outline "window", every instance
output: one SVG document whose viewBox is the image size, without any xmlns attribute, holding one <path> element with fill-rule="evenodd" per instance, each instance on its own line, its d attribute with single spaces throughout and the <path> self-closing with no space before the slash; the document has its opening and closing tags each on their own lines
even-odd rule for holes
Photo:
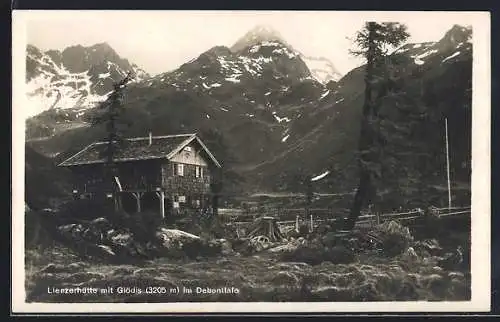
<svg viewBox="0 0 500 322">
<path fill-rule="evenodd" d="M 196 178 L 202 178 L 203 176 L 203 168 L 201 166 L 197 166 L 195 167 L 196 171 Z"/>
<path fill-rule="evenodd" d="M 174 165 L 175 173 L 179 176 L 184 176 L 184 165 L 182 164 L 176 164 Z"/>
<path fill-rule="evenodd" d="M 178 202 L 181 203 L 185 203 L 186 201 L 186 196 L 179 196 L 178 198 Z"/>
<path fill-rule="evenodd" d="M 191 152 L 191 147 L 187 146 L 187 148 L 186 146 L 184 150 L 187 152 Z"/>
</svg>

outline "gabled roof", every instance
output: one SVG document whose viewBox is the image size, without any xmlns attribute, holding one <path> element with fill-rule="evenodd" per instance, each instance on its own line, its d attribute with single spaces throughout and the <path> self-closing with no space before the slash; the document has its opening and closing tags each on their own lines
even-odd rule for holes
<svg viewBox="0 0 500 322">
<path fill-rule="evenodd" d="M 124 147 L 119 149 L 115 152 L 114 161 L 119 162 L 143 160 L 156 159 L 162 159 L 160 158 L 170 159 L 179 152 L 186 146 L 192 142 L 197 141 L 213 162 L 218 167 L 222 167 L 216 159 L 201 140 L 197 137 L 196 133 L 192 134 L 184 134 L 161 136 L 152 136 L 152 145 L 149 145 L 149 137 L 142 137 L 126 139 L 127 143 Z M 105 163 L 106 161 L 104 154 L 108 141 L 94 142 L 58 165 L 60 166 L 73 166 L 91 164 Z"/>
</svg>

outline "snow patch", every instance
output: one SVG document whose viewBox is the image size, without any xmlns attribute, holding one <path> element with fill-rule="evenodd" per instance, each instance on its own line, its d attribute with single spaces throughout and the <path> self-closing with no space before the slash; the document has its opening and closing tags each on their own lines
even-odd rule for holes
<svg viewBox="0 0 500 322">
<path fill-rule="evenodd" d="M 423 65 L 425 62 L 417 57 L 414 59 L 415 64 L 419 65 Z"/>
<path fill-rule="evenodd" d="M 282 121 L 286 122 L 290 122 L 290 119 L 286 117 L 282 118 L 276 115 L 276 112 L 273 112 L 273 114 L 274 118 L 279 122 L 277 123 L 281 123 Z"/>
<path fill-rule="evenodd" d="M 231 82 L 236 83 L 240 83 L 240 79 L 236 78 L 240 76 L 240 74 L 237 74 L 239 75 L 235 75 L 230 77 L 225 78 L 225 80 Z"/>
<path fill-rule="evenodd" d="M 223 107 L 220 107 L 221 110 L 225 112 L 228 112 L 229 110 Z"/>
<path fill-rule="evenodd" d="M 283 137 L 281 141 L 283 142 L 287 142 L 286 141 L 289 137 L 291 135 L 285 135 L 287 136 Z"/>
<path fill-rule="evenodd" d="M 310 71 L 312 78 L 323 84 L 325 84 L 332 80 L 336 81 L 340 80 L 342 76 L 336 69 L 331 61 L 325 58 L 308 57 L 303 55 L 299 56 L 306 65 Z"/>
<path fill-rule="evenodd" d="M 325 171 L 325 172 L 315 177 L 311 178 L 311 181 L 317 181 L 322 179 L 327 176 L 330 172 L 331 171 Z"/>
<path fill-rule="evenodd" d="M 394 51 L 395 54 L 399 53 L 403 53 L 408 51 L 410 49 L 406 46 L 403 46 Z"/>
<path fill-rule="evenodd" d="M 256 45 L 252 46 L 249 50 L 250 53 L 255 53 L 259 50 L 261 46 L 259 45 Z"/>
<path fill-rule="evenodd" d="M 110 77 L 110 72 L 106 73 L 100 74 L 98 76 L 99 79 L 103 79 L 109 77 Z"/>
<path fill-rule="evenodd" d="M 322 94 L 319 100 L 321 100 L 325 97 L 330 93 L 330 90 L 328 90 L 323 94 Z"/>
<path fill-rule="evenodd" d="M 453 58 L 459 55 L 461 53 L 458 51 L 449 56 L 445 58 L 444 58 L 442 62 L 444 62 Z"/>
<path fill-rule="evenodd" d="M 254 58 L 254 59 L 258 64 L 265 63 L 269 63 L 273 61 L 273 59 L 269 57 L 265 57 L 261 56 L 261 57 Z"/>
<path fill-rule="evenodd" d="M 426 51 L 425 52 L 421 54 L 416 56 L 412 56 L 414 59 L 415 64 L 420 65 L 422 65 L 426 62 L 422 60 L 422 59 L 431 55 L 438 52 L 438 50 L 434 49 Z"/>
<path fill-rule="evenodd" d="M 292 59 L 298 56 L 298 54 L 293 52 L 292 52 L 286 48 L 282 47 L 284 48 L 277 48 L 272 51 L 273 54 L 282 54 L 286 55 L 289 59 Z"/>
</svg>

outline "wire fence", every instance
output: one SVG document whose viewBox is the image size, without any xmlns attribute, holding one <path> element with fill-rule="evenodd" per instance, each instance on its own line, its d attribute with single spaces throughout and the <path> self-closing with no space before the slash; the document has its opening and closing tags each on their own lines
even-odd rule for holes
<svg viewBox="0 0 500 322">
<path fill-rule="evenodd" d="M 225 219 L 226 224 L 243 227 L 254 221 L 257 218 L 263 216 L 270 216 L 275 218 L 280 226 L 285 227 L 293 226 L 297 230 L 302 226 L 307 226 L 311 231 L 323 224 L 334 224 L 344 220 L 346 213 L 338 209 L 320 208 L 313 208 L 309 209 L 301 208 L 281 208 L 279 209 L 267 209 L 264 211 L 249 213 L 240 210 L 232 211 L 229 209 L 224 209 L 218 214 Z M 431 207 L 425 210 L 419 208 L 407 211 L 388 213 L 376 213 L 366 212 L 359 216 L 356 224 L 359 226 L 374 226 L 383 222 L 392 221 L 406 222 L 420 218 L 426 215 L 433 215 L 440 218 L 445 217 L 470 215 L 471 211 L 471 206 L 459 206 L 457 207 L 447 207 L 443 208 Z"/>
</svg>

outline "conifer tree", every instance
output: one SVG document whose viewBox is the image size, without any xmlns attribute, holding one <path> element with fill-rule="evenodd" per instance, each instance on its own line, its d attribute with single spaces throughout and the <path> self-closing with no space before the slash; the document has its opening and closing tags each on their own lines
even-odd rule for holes
<svg viewBox="0 0 500 322">
<path fill-rule="evenodd" d="M 367 202 L 371 202 L 376 195 L 376 181 L 382 177 L 381 159 L 383 140 L 380 130 L 380 123 L 379 114 L 382 100 L 388 93 L 388 89 L 391 85 L 388 67 L 388 54 L 391 49 L 402 44 L 409 36 L 405 25 L 391 22 L 385 23 L 367 22 L 361 31 L 357 32 L 354 42 L 358 49 L 350 52 L 354 55 L 361 56 L 366 59 L 365 74 L 365 84 L 364 101 L 362 113 L 361 130 L 358 145 L 359 181 L 346 226 L 347 230 L 353 228 L 362 208 Z"/>
<path fill-rule="evenodd" d="M 114 183 L 114 177 L 117 176 L 117 171 L 115 161 L 115 156 L 118 149 L 123 148 L 126 143 L 121 128 L 123 121 L 121 118 L 124 109 L 123 100 L 124 90 L 126 86 L 132 79 L 132 73 L 130 72 L 123 79 L 113 84 L 113 90 L 106 100 L 98 107 L 100 113 L 91 120 L 94 125 L 100 124 L 104 124 L 106 129 L 107 139 L 106 148 L 101 153 L 101 157 L 106 158 L 105 181 L 112 187 L 117 187 Z"/>
</svg>

